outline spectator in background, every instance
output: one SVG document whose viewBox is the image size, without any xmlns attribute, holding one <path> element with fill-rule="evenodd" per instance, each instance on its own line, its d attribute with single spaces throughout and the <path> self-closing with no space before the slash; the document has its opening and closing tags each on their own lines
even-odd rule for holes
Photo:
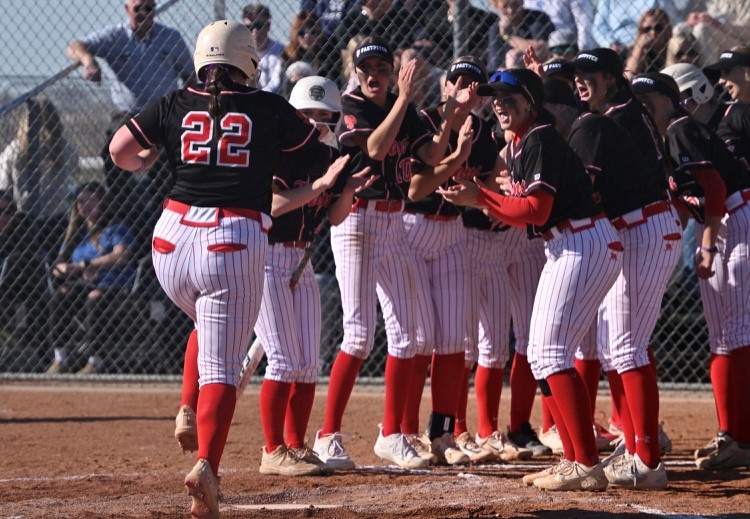
<svg viewBox="0 0 750 519">
<path fill-rule="evenodd" d="M 620 0 L 598 0 L 594 20 L 594 35 L 599 47 L 608 47 L 618 52 L 625 61 L 629 48 L 633 46 L 638 34 L 639 20 L 644 10 L 660 7 L 667 14 L 670 19 L 680 19 L 681 10 L 675 5 L 681 0 L 642 0 L 629 2 Z"/>
<path fill-rule="evenodd" d="M 322 32 L 321 27 L 316 16 L 305 11 L 299 11 L 292 21 L 289 32 L 289 40 L 282 54 L 285 68 L 294 63 L 300 61 L 304 61 L 310 64 L 316 72 L 321 72 L 321 64 L 323 57 L 320 53 L 325 41 L 325 37 Z M 326 76 L 322 72 L 321 75 Z"/>
<path fill-rule="evenodd" d="M 570 61 L 579 53 L 579 47 L 576 40 L 576 36 L 574 32 L 567 30 L 555 30 L 550 35 L 547 43 L 550 54 L 550 59 L 555 59 L 559 58 Z"/>
<path fill-rule="evenodd" d="M 29 98 L 26 103 L 26 109 L 22 115 L 15 137 L 0 154 L 0 189 L 11 190 L 20 210 L 36 218 L 43 220 L 61 218 L 68 208 L 66 196 L 71 186 L 71 179 L 78 169 L 78 155 L 74 146 L 65 139 L 62 122 L 54 104 L 46 98 Z"/>
<path fill-rule="evenodd" d="M 745 44 L 750 41 L 750 0 L 707 0 L 705 10 L 691 12 L 687 17 L 686 22 L 692 29 L 693 34 L 700 44 L 696 47 L 700 53 L 700 63 L 712 63 L 722 50 L 730 48 L 736 45 Z"/>
<path fill-rule="evenodd" d="M 333 35 L 345 15 L 360 4 L 360 0 L 301 0 L 299 10 L 314 14 L 320 21 L 321 27 L 325 35 L 329 37 Z"/>
<path fill-rule="evenodd" d="M 527 8 L 542 11 L 549 16 L 556 30 L 572 32 L 579 49 L 583 50 L 597 47 L 593 32 L 593 25 L 595 9 L 598 0 L 526 0 L 523 5 Z"/>
<path fill-rule="evenodd" d="M 284 72 L 284 76 L 280 93 L 284 97 L 288 98 L 297 82 L 302 78 L 316 75 L 316 71 L 311 64 L 305 61 L 296 61 L 289 65 Z"/>
<path fill-rule="evenodd" d="M 255 47 L 260 60 L 258 68 L 259 78 L 256 74 L 258 88 L 268 92 L 278 93 L 281 87 L 284 64 L 283 54 L 285 46 L 269 37 L 269 33 L 271 25 L 271 13 L 267 6 L 260 4 L 248 4 L 242 10 L 242 23 L 251 31 Z"/>
<path fill-rule="evenodd" d="M 123 295 L 122 290 L 131 285 L 135 276 L 135 270 L 131 262 L 133 238 L 127 227 L 118 222 L 112 221 L 107 211 L 110 207 L 104 187 L 95 181 L 81 186 L 77 192 L 59 256 L 55 261 L 51 273 L 56 289 L 49 304 L 51 325 L 49 343 L 55 345 L 54 360 L 46 373 L 63 373 L 69 369 L 67 343 L 72 339 L 79 320 L 83 322 L 85 329 L 85 342 L 90 351 L 88 361 L 78 374 L 94 374 L 103 371 L 102 344 L 117 335 L 113 328 L 121 314 L 118 307 Z"/>
<path fill-rule="evenodd" d="M 122 212 L 117 218 L 132 220 L 137 229 L 151 229 L 148 221 L 160 212 L 165 188 L 172 181 L 165 157 L 161 157 L 150 169 L 144 181 L 148 207 L 143 207 L 143 198 L 136 188 L 136 181 L 131 174 L 116 167 L 112 161 L 108 150 L 111 137 L 124 121 L 130 118 L 151 102 L 178 88 L 180 80 L 187 82 L 193 73 L 192 54 L 178 31 L 155 22 L 156 0 L 125 0 L 127 22 L 107 27 L 69 44 L 67 53 L 72 62 L 82 63 L 84 78 L 99 83 L 102 78 L 102 71 L 96 58 L 102 58 L 109 66 L 113 75 L 107 78 L 115 109 L 111 115 L 111 122 L 101 154 L 104 161 L 104 175 L 107 188 L 114 195 L 113 202 Z"/>
<path fill-rule="evenodd" d="M 429 107 L 436 106 L 441 100 L 441 87 L 440 82 L 441 76 L 444 71 L 435 67 L 425 55 L 417 49 L 410 47 L 401 50 L 397 66 L 394 59 L 394 76 L 397 80 L 401 64 L 406 64 L 415 59 L 416 64 L 413 76 L 413 84 L 411 97 L 411 101 L 415 106 L 418 111 Z M 397 89 L 394 93 L 398 94 Z"/>
<path fill-rule="evenodd" d="M 649 72 L 657 72 L 665 67 L 667 55 L 667 46 L 672 35 L 672 28 L 670 20 L 666 12 L 659 8 L 652 8 L 643 13 L 640 19 L 636 41 L 625 63 L 625 73 L 630 78 L 638 74 Z"/>
<path fill-rule="evenodd" d="M 692 33 L 690 27 L 683 22 L 673 28 L 673 33 L 667 45 L 666 64 L 668 66 L 680 63 L 686 63 L 695 64 L 699 63 L 700 54 L 698 41 Z"/>
<path fill-rule="evenodd" d="M 346 47 L 341 50 L 342 70 L 342 77 L 345 87 L 342 91 L 342 93 L 348 93 L 356 89 L 359 85 L 359 80 L 356 73 L 353 59 L 353 55 L 356 49 L 367 36 L 362 34 L 358 34 L 349 39 Z M 394 68 L 396 68 L 396 53 L 394 53 Z"/>
<path fill-rule="evenodd" d="M 541 60 L 546 59 L 547 53 L 546 42 L 550 35 L 555 29 L 548 15 L 540 11 L 525 9 L 523 5 L 523 0 L 491 0 L 492 5 L 500 15 L 498 23 L 493 25 L 487 35 L 488 41 L 488 70 L 496 70 L 500 68 L 513 68 L 520 63 L 523 68 L 523 53 L 532 46 Z"/>
</svg>

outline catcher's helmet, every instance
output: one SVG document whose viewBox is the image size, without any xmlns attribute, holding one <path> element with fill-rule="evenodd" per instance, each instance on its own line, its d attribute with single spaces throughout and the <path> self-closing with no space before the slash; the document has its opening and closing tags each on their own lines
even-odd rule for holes
<svg viewBox="0 0 750 519">
<path fill-rule="evenodd" d="M 294 87 L 290 95 L 289 101 L 292 106 L 299 110 L 310 109 L 318 109 L 330 111 L 334 114 L 332 121 L 334 123 L 338 121 L 342 109 L 340 92 L 335 83 L 331 80 L 321 76 L 308 76 L 299 80 Z"/>
<path fill-rule="evenodd" d="M 251 31 L 241 23 L 227 20 L 219 20 L 212 23 L 203 28 L 197 39 L 194 55 L 194 63 L 196 74 L 201 78 L 201 68 L 211 64 L 226 64 L 234 66 L 251 79 L 255 77 L 258 64 L 260 60 L 253 43 Z"/>
<path fill-rule="evenodd" d="M 690 89 L 692 99 L 699 104 L 703 104 L 709 101 L 712 97 L 714 93 L 714 88 L 703 72 L 696 65 L 685 63 L 678 63 L 665 68 L 661 72 L 672 77 L 676 82 L 681 92 Z"/>
</svg>

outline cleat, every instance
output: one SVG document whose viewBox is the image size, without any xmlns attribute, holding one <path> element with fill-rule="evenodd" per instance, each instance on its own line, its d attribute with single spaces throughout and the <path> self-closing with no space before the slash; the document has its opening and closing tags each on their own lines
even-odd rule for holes
<svg viewBox="0 0 750 519">
<path fill-rule="evenodd" d="M 733 441 L 732 436 L 728 433 L 723 431 L 719 431 L 716 436 L 709 441 L 704 447 L 695 450 L 694 455 L 694 459 L 698 460 L 698 459 L 706 457 L 720 449 L 724 443 Z"/>
<path fill-rule="evenodd" d="M 437 456 L 430 451 L 429 444 L 425 444 L 418 436 L 417 434 L 404 434 L 408 443 L 411 445 L 420 457 L 427 460 L 432 464 L 436 464 L 438 460 Z"/>
<path fill-rule="evenodd" d="M 729 469 L 741 467 L 746 467 L 750 468 L 750 448 L 742 448 L 736 441 L 732 440 L 723 442 L 721 446 L 715 451 L 702 458 L 696 459 L 696 466 L 701 469 L 708 470 L 716 470 Z"/>
<path fill-rule="evenodd" d="M 558 465 L 553 465 L 542 470 L 534 473 L 528 474 L 523 476 L 522 481 L 526 486 L 532 486 L 534 481 L 541 478 L 551 475 L 557 466 Z M 572 463 L 569 461 L 564 459 L 559 463 Z"/>
<path fill-rule="evenodd" d="M 178 412 L 175 421 L 175 427 L 174 436 L 177 441 L 184 452 L 191 451 L 196 451 L 198 448 L 198 443 L 196 417 L 194 410 L 189 405 L 183 405 Z"/>
<path fill-rule="evenodd" d="M 464 432 L 455 438 L 456 446 L 466 455 L 467 455 L 472 463 L 479 463 L 490 460 L 495 457 L 493 452 L 479 446 L 468 432 Z"/>
<path fill-rule="evenodd" d="M 402 433 L 395 433 L 387 436 L 383 436 L 381 428 L 376 442 L 373 449 L 376 455 L 382 459 L 395 464 L 403 468 L 425 468 L 429 466 L 430 462 L 420 456 L 410 444 Z"/>
<path fill-rule="evenodd" d="M 626 488 L 643 489 L 666 489 L 668 480 L 665 467 L 662 462 L 654 469 L 650 468 L 642 462 L 638 454 L 631 456 L 626 454 L 608 465 L 604 468 L 604 473 L 609 483 L 614 486 Z"/>
<path fill-rule="evenodd" d="M 557 428 L 554 424 L 550 429 L 545 432 L 540 429 L 538 436 L 541 443 L 551 449 L 553 454 L 562 455 L 564 449 Z"/>
<path fill-rule="evenodd" d="M 553 453 L 552 449 L 542 443 L 534 430 L 528 422 L 524 422 L 519 430 L 515 432 L 512 432 L 508 429 L 507 435 L 508 439 L 518 446 L 519 448 L 529 450 L 532 452 L 533 457 L 552 455 Z"/>
<path fill-rule="evenodd" d="M 218 505 L 219 497 L 219 482 L 207 460 L 203 459 L 199 459 L 197 463 L 184 480 L 184 484 L 188 492 L 192 499 L 191 512 L 191 516 L 195 518 L 208 519 L 219 519 L 219 509 Z"/>
<path fill-rule="evenodd" d="M 459 448 L 454 438 L 453 434 L 449 432 L 445 432 L 442 436 L 432 439 L 430 443 L 430 450 L 437 458 L 439 465 L 460 465 L 471 463 L 470 457 Z"/>
<path fill-rule="evenodd" d="M 538 488 L 545 490 L 558 491 L 573 491 L 577 490 L 590 491 L 596 491 L 605 490 L 608 485 L 608 481 L 604 473 L 601 462 L 591 468 L 577 462 L 566 461 L 561 463 L 554 467 L 549 475 L 535 479 L 532 484 Z"/>
<path fill-rule="evenodd" d="M 666 433 L 663 427 L 664 422 L 660 422 L 659 427 L 659 435 L 658 433 L 659 440 L 660 450 L 661 456 L 672 452 L 672 442 Z"/>
<path fill-rule="evenodd" d="M 476 437 L 476 443 L 481 447 L 492 452 L 499 459 L 503 461 L 528 460 L 533 456 L 532 451 L 520 448 L 503 434 L 498 431 L 496 431 L 486 438 L 481 438 L 477 432 Z"/>
<path fill-rule="evenodd" d="M 315 441 L 312 449 L 317 457 L 323 462 L 328 469 L 333 470 L 353 470 L 355 467 L 355 463 L 348 454 L 343 444 L 343 439 L 341 433 L 336 433 L 321 435 L 321 431 L 317 431 Z"/>
<path fill-rule="evenodd" d="M 309 476 L 322 474 L 322 462 L 317 464 L 305 459 L 301 456 L 295 455 L 295 452 L 289 449 L 284 445 L 280 445 L 270 453 L 266 451 L 265 447 L 262 448 L 262 459 L 259 471 L 261 474 L 272 475 L 295 476 Z M 301 455 L 305 455 L 305 449 L 298 449 Z"/>
</svg>

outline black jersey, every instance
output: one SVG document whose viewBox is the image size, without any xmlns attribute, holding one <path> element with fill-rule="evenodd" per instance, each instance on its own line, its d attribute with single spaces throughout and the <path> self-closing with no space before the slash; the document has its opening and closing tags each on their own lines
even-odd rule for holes
<svg viewBox="0 0 750 519">
<path fill-rule="evenodd" d="M 417 149 L 432 137 L 425 125 L 420 119 L 413 105 L 409 105 L 396 137 L 383 161 L 373 160 L 364 153 L 359 154 L 358 160 L 349 160 L 348 171 L 357 171 L 363 167 L 371 166 L 371 174 L 380 176 L 371 187 L 357 194 L 357 198 L 403 200 L 408 198 L 408 190 L 412 172 L 412 159 Z M 342 154 L 358 155 L 360 149 L 351 139 L 356 135 L 369 136 L 386 118 L 396 100 L 396 96 L 389 93 L 384 109 L 364 97 L 359 87 L 353 91 L 343 96 L 342 101 L 343 124 L 339 136 L 342 147 Z"/>
<path fill-rule="evenodd" d="M 750 105 L 741 102 L 737 102 L 728 106 L 720 123 L 717 130 L 717 134 L 725 143 L 731 153 L 750 171 Z"/>
<path fill-rule="evenodd" d="M 633 98 L 630 93 L 622 97 L 617 105 L 610 107 L 604 114 L 622 126 L 630 134 L 645 162 L 647 169 L 646 174 L 642 176 L 642 181 L 648 183 L 642 187 L 643 191 L 650 189 L 661 193 L 662 199 L 666 199 L 667 183 L 667 175 L 665 169 L 663 148 L 660 137 L 649 114 L 640 102 Z"/>
<path fill-rule="evenodd" d="M 311 242 L 324 218 L 328 207 L 339 197 L 347 181 L 348 177 L 342 171 L 333 187 L 321 193 L 316 197 L 301 207 L 274 218 L 272 227 L 268 234 L 269 243 L 275 243 L 293 241 L 300 241 Z M 324 175 L 328 169 L 318 164 L 304 165 L 289 157 L 282 156 L 278 174 L 274 178 L 274 184 L 282 190 L 292 189 L 307 185 Z M 339 150 L 326 146 L 331 162 L 338 157 Z"/>
<path fill-rule="evenodd" d="M 140 144 L 146 148 L 154 146 L 164 147 L 173 173 L 174 183 L 168 195 L 172 199 L 194 206 L 248 208 L 270 214 L 272 177 L 277 171 L 281 153 L 292 153 L 299 162 L 311 163 L 327 156 L 324 145 L 319 143 L 317 129 L 285 100 L 279 96 L 230 82 L 221 93 L 221 102 L 225 113 L 216 120 L 208 113 L 209 94 L 197 87 L 190 87 L 173 92 L 147 107 L 126 124 Z"/>
<path fill-rule="evenodd" d="M 656 187 L 652 180 L 654 174 L 627 130 L 609 118 L 598 114 L 584 113 L 573 122 L 568 139 L 568 143 L 582 161 L 587 170 L 594 178 L 595 199 L 600 201 L 605 212 L 609 218 L 615 218 L 648 204 L 665 198 L 664 191 Z"/>
<path fill-rule="evenodd" d="M 512 196 L 524 197 L 539 189 L 554 195 L 552 210 L 547 222 L 540 227 L 528 225 L 529 236 L 535 236 L 568 219 L 577 219 L 594 216 L 601 211 L 601 207 L 593 201 L 593 185 L 580 159 L 552 126 L 545 121 L 537 120 L 526 131 L 519 142 L 511 142 L 508 146 L 508 162 L 512 183 Z"/>
<path fill-rule="evenodd" d="M 491 129 L 482 119 L 472 114 L 473 139 L 471 153 L 465 162 L 451 176 L 470 180 L 477 176 L 481 178 L 493 170 L 497 156 L 496 144 L 492 136 Z M 458 216 L 461 211 L 458 207 L 447 201 L 440 195 L 434 192 L 417 201 L 406 203 L 406 211 L 432 215 Z M 437 108 L 419 112 L 420 116 L 427 126 L 437 134 L 443 120 Z M 458 139 L 458 132 L 451 130 L 448 148 L 448 153 L 452 153 L 457 149 Z M 456 183 L 450 178 L 443 186 L 447 187 Z"/>
<path fill-rule="evenodd" d="M 750 172 L 731 154 L 717 134 L 706 125 L 689 116 L 682 110 L 674 114 L 666 134 L 666 148 L 671 162 L 672 176 L 670 180 L 670 191 L 684 201 L 697 221 L 704 222 L 705 208 L 705 193 L 692 174 L 693 170 L 706 169 L 716 169 L 720 174 L 726 186 L 726 195 L 728 196 L 740 190 L 750 187 Z"/>
</svg>

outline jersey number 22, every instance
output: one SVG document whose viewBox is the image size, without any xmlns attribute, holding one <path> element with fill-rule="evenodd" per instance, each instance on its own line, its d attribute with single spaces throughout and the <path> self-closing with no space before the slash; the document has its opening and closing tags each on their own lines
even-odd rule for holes
<svg viewBox="0 0 750 519">
<path fill-rule="evenodd" d="M 245 167 L 249 165 L 250 153 L 247 147 L 252 137 L 252 120 L 245 113 L 229 112 L 223 116 L 219 122 L 221 133 L 217 146 L 216 165 L 228 167 Z M 211 165 L 211 141 L 214 134 L 214 120 L 208 112 L 202 111 L 193 111 L 187 113 L 183 119 L 182 124 L 183 131 L 181 137 L 181 158 L 183 163 Z"/>
</svg>

